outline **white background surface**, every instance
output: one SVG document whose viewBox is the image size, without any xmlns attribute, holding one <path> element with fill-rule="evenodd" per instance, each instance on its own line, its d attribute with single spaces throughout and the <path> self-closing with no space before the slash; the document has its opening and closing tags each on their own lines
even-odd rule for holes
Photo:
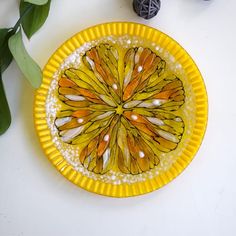
<svg viewBox="0 0 236 236">
<path fill-rule="evenodd" d="M 14 62 L 4 74 L 4 82 L 12 113 L 12 124 L 7 133 L 0 137 L 0 236 L 56 236 L 119 235 L 140 236 L 159 235 L 170 236 L 200 235 L 217 236 L 223 235 L 232 236 L 236 235 L 236 156 L 235 151 L 236 141 L 235 134 L 236 108 L 235 104 L 236 82 L 235 72 L 236 38 L 236 0 L 212 0 L 208 2 L 200 0 L 162 0 L 162 7 L 157 17 L 149 21 L 143 20 L 135 15 L 131 6 L 131 0 L 52 0 L 50 15 L 44 26 L 29 42 L 25 40 L 28 50 L 38 63 L 43 67 L 51 54 L 68 38 L 77 32 L 89 26 L 99 23 L 111 21 L 131 21 L 145 23 L 161 30 L 173 37 L 187 50 L 196 62 L 202 73 L 207 87 L 209 98 L 209 122 L 207 132 L 203 143 L 193 162 L 179 177 L 165 187 L 150 194 L 138 197 L 126 199 L 115 199 L 92 194 L 73 185 L 57 172 L 44 155 L 40 147 L 33 125 L 32 111 L 34 91 L 24 79 Z M 12 26 L 18 18 L 18 0 L 0 0 L 0 27 Z"/>
</svg>

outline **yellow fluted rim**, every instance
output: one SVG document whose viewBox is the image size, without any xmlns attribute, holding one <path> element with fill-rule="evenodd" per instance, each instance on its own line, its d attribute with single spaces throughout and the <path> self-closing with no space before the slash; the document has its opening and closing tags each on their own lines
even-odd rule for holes
<svg viewBox="0 0 236 236">
<path fill-rule="evenodd" d="M 111 23 L 102 24 L 91 27 L 78 33 L 68 40 L 53 54 L 44 68 L 43 73 L 43 79 L 41 87 L 37 90 L 35 95 L 34 114 L 35 127 L 38 134 L 41 145 L 46 155 L 53 164 L 59 171 L 63 175 L 69 180 L 78 186 L 95 193 L 115 197 L 128 197 L 147 193 L 157 189 L 168 183 L 182 172 L 192 160 L 200 146 L 206 129 L 208 113 L 208 106 L 206 89 L 201 75 L 196 65 L 187 52 L 174 40 L 165 34 L 153 28 L 141 24 L 126 22 L 115 22 Z M 57 71 L 63 61 L 67 57 L 78 48 L 85 43 L 103 37 L 111 35 L 118 36 L 127 35 L 136 36 L 155 42 L 170 53 L 182 66 L 192 86 L 195 97 L 195 108 L 196 112 L 195 116 L 196 120 L 195 125 L 187 146 L 183 148 L 181 155 L 169 169 L 163 173 L 151 179 L 146 179 L 145 181 L 130 184 L 124 183 L 117 185 L 107 183 L 84 176 L 73 168 L 63 157 L 54 145 L 46 119 L 46 100 L 51 81 L 55 72 Z"/>
</svg>

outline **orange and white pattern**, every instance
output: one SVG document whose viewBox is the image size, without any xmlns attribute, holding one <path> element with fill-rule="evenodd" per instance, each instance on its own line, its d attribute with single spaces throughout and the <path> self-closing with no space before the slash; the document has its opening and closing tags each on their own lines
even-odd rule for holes
<svg viewBox="0 0 236 236">
<path fill-rule="evenodd" d="M 145 172 L 159 165 L 161 154 L 170 152 L 176 149 L 183 135 L 185 125 L 178 111 L 185 102 L 185 92 L 181 79 L 166 69 L 166 62 L 149 48 L 141 47 L 131 47 L 122 52 L 112 45 L 107 43 L 102 43 L 91 48 L 83 55 L 79 68 L 70 68 L 65 70 L 58 82 L 58 97 L 61 103 L 61 107 L 55 120 L 55 125 L 61 140 L 65 143 L 82 147 L 79 153 L 79 160 L 86 169 L 97 174 L 103 174 L 111 170 L 134 175 Z"/>
</svg>

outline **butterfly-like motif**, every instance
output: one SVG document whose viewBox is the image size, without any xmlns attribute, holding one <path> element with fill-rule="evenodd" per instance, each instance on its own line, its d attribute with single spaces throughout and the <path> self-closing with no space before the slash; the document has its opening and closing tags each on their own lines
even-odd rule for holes
<svg viewBox="0 0 236 236">
<path fill-rule="evenodd" d="M 79 156 L 80 161 L 83 166 L 94 173 L 103 174 L 112 169 L 129 174 L 138 174 L 150 170 L 160 163 L 160 154 L 169 152 L 177 148 L 184 131 L 184 123 L 181 117 L 175 114 L 185 102 L 185 95 L 182 81 L 177 77 L 166 70 L 166 62 L 148 48 L 136 47 L 120 51 L 110 44 L 101 44 L 88 50 L 82 58 L 81 64 L 78 69 L 71 68 L 66 70 L 58 82 L 59 86 L 58 93 L 59 98 L 62 103 L 62 109 L 57 115 L 55 122 L 59 135 L 64 142 L 73 145 L 78 145 L 82 147 Z"/>
</svg>

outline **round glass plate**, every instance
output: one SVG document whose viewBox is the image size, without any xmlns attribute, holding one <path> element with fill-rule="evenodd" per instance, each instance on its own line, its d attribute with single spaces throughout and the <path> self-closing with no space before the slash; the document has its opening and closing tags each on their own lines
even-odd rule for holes
<svg viewBox="0 0 236 236">
<path fill-rule="evenodd" d="M 174 40 L 160 31 L 141 24 L 133 23 L 120 22 L 102 24 L 83 30 L 64 43 L 50 58 L 43 71 L 43 81 L 41 87 L 36 91 L 34 113 L 36 129 L 43 149 L 46 155 L 56 168 L 69 180 L 75 184 L 91 192 L 114 197 L 125 197 L 138 195 L 150 192 L 161 187 L 169 182 L 185 169 L 196 153 L 202 141 L 206 127 L 208 106 L 207 101 L 207 95 L 202 77 L 196 65 L 184 49 Z"/>
</svg>

